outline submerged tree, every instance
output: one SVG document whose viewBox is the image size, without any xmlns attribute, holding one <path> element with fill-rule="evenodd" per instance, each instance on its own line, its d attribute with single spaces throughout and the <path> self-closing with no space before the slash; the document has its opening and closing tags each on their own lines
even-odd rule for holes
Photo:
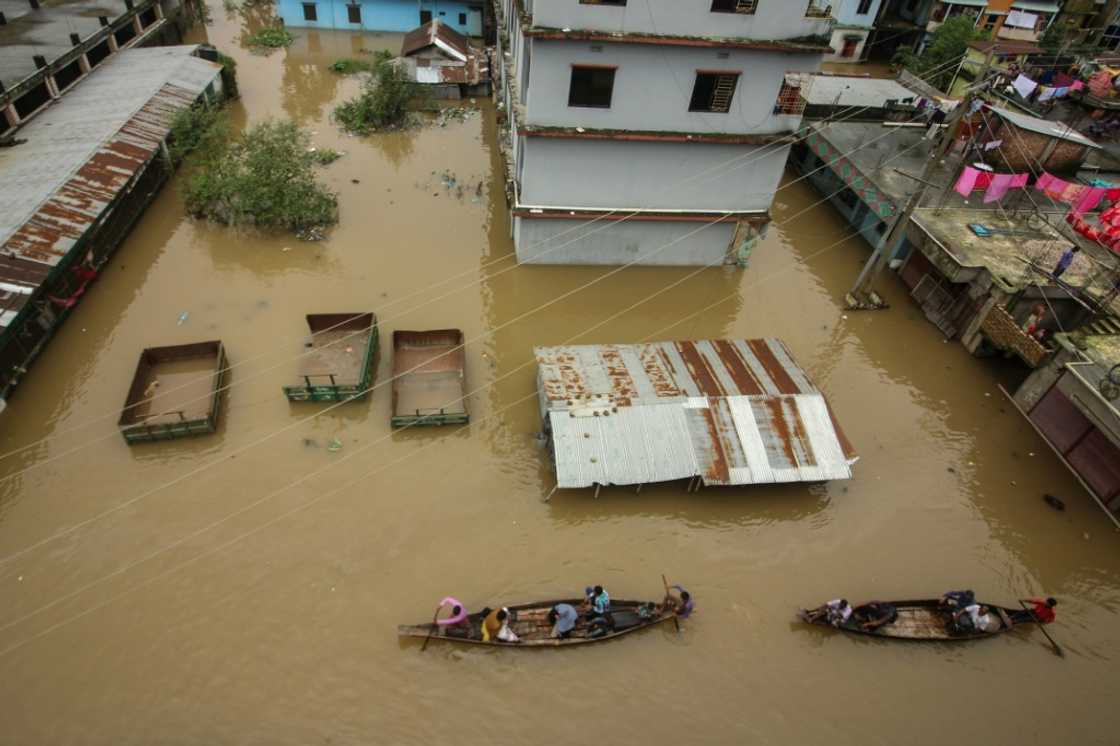
<svg viewBox="0 0 1120 746">
<path fill-rule="evenodd" d="M 933 32 L 932 40 L 920 55 L 908 48 L 899 50 L 892 60 L 895 64 L 899 64 L 915 75 L 924 79 L 931 85 L 942 90 L 951 80 L 957 68 L 957 64 L 967 51 L 968 42 L 986 37 L 986 33 L 974 27 L 974 18 L 961 15 L 948 19 Z"/>
<path fill-rule="evenodd" d="M 338 218 L 337 196 L 318 182 L 313 166 L 316 161 L 315 153 L 310 152 L 310 135 L 293 122 L 268 120 L 246 130 L 238 139 L 199 152 L 202 159 L 188 179 L 185 189 L 186 208 L 193 215 L 229 225 L 300 231 L 336 223 Z"/>
<path fill-rule="evenodd" d="M 373 72 L 366 80 L 363 91 L 357 98 L 346 101 L 335 109 L 334 117 L 346 131 L 358 134 L 366 134 L 374 131 L 399 128 L 407 123 L 408 117 L 407 104 L 416 92 L 416 85 L 407 79 L 403 70 L 386 55 L 380 55 L 374 66 Z"/>
</svg>

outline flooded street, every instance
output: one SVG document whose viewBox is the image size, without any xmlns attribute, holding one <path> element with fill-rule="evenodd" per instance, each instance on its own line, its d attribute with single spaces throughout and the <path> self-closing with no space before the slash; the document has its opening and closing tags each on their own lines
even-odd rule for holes
<svg viewBox="0 0 1120 746">
<path fill-rule="evenodd" d="M 0 434 L 0 550 L 0 744 L 428 744 L 460 735 L 496 744 L 586 739 L 619 743 L 941 744 L 949 723 L 961 742 L 1115 744 L 1120 715 L 1112 707 L 1120 634 L 1120 534 L 998 390 L 1024 377 L 1014 366 L 976 359 L 940 336 L 891 275 L 878 283 L 891 311 L 845 315 L 843 297 L 869 251 L 829 206 L 791 171 L 773 206 L 775 222 L 746 269 L 516 266 L 499 172 L 494 108 L 483 99 L 466 121 L 367 138 L 345 137 L 329 119 L 333 106 L 360 90 L 359 78 L 335 75 L 327 65 L 365 49 L 399 49 L 400 36 L 299 30 L 293 47 L 260 57 L 239 46 L 247 20 L 215 4 L 213 24 L 194 33 L 237 59 L 241 99 L 230 106 L 237 126 L 287 116 L 314 131 L 313 143 L 346 153 L 321 173 L 339 194 L 341 222 L 322 243 L 242 234 L 185 218 L 177 178 L 165 187 L 9 403 Z M 533 345 L 780 336 L 826 395 L 861 457 L 849 482 L 685 491 L 683 485 L 557 493 L 539 433 Z M 454 594 L 473 608 L 577 594 L 599 581 L 617 598 L 660 597 L 662 573 L 692 590 L 699 609 L 678 635 L 670 624 L 606 644 L 562 651 L 514 651 L 397 641 L 397 624 L 426 622 L 441 597 Z M 1037 630 L 970 644 L 884 644 L 795 623 L 796 609 L 840 596 L 850 599 L 928 597 L 958 586 L 1005 606 L 1030 594 L 1058 596 L 1058 621 L 1048 628 L 1067 653 L 1059 660 Z M 221 339 L 234 366 L 216 435 L 128 447 L 115 427 L 141 348 Z M 390 431 L 392 330 L 453 328 L 466 334 L 470 426 Z M 296 373 L 309 313 L 376 312 L 382 337 L 375 388 L 367 402 L 290 405 L 280 390 Z M 1068 510 L 1057 513 L 1041 500 L 1043 492 L 1063 497 Z"/>
</svg>

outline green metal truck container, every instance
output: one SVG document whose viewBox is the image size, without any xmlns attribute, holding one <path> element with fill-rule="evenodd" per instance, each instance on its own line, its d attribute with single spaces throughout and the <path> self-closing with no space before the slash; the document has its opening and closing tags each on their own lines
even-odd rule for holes
<svg viewBox="0 0 1120 746">
<path fill-rule="evenodd" d="M 374 363 L 379 344 L 378 326 L 375 315 L 370 312 L 356 313 L 312 314 L 306 317 L 310 333 L 304 343 L 304 351 L 300 358 L 298 382 L 282 387 L 289 401 L 344 401 L 365 399 L 371 389 L 375 372 Z"/>
</svg>

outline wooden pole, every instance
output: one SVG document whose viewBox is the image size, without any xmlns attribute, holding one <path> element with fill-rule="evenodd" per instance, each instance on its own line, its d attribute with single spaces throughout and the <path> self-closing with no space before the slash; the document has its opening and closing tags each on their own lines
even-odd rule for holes
<svg viewBox="0 0 1120 746">
<path fill-rule="evenodd" d="M 437 606 L 433 618 L 431 627 L 426 638 L 425 638 L 421 648 L 421 652 L 424 652 L 432 635 L 437 627 L 436 623 L 441 606 Z"/>
<path fill-rule="evenodd" d="M 664 586 L 666 595 L 666 602 L 670 597 L 669 586 L 666 577 L 663 573 L 661 576 L 663 581 Z M 679 620 L 676 614 L 676 610 L 674 608 L 673 613 L 673 619 L 675 624 L 676 630 L 679 634 L 680 630 Z"/>
<path fill-rule="evenodd" d="M 1033 610 L 1028 607 L 1022 600 L 1018 600 L 1019 604 L 1034 618 L 1039 628 L 1049 641 L 1053 647 L 1054 652 L 1060 657 L 1064 657 L 1064 652 L 1061 647 L 1057 644 L 1045 628 L 1044 624 L 1038 619 Z"/>
<path fill-rule="evenodd" d="M 890 228 L 874 250 L 849 293 L 849 308 L 882 307 L 876 303 L 867 303 L 872 284 L 887 262 L 890 253 L 903 237 L 912 213 L 918 206 L 925 189 L 924 185 L 920 185 L 895 218 Z M 938 146 L 927 160 L 920 179 L 928 182 L 933 171 L 945 156 L 954 141 L 961 121 L 971 107 L 975 91 L 985 84 L 995 50 L 994 45 L 986 57 L 977 85 L 969 87 L 963 99 L 955 109 Z M 955 179 L 944 187 L 946 195 L 953 185 Z"/>
</svg>

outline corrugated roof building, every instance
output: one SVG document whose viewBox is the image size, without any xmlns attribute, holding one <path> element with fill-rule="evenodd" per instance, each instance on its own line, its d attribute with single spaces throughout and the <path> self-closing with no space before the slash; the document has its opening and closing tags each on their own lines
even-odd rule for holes
<svg viewBox="0 0 1120 746">
<path fill-rule="evenodd" d="M 707 486 L 849 479 L 856 456 L 825 399 L 779 339 L 679 341 L 629 345 L 597 345 L 536 348 L 539 398 L 546 432 L 550 436 L 559 488 L 638 484 L 698 478 Z"/>
<path fill-rule="evenodd" d="M 207 95 L 221 96 L 221 64 L 200 58 L 198 45 L 125 49 L 102 63 L 61 98 L 15 132 L 16 145 L 0 149 L 0 397 L 5 396 L 57 324 L 69 312 L 165 175 L 150 168 L 168 135 L 175 114 Z M 149 189 L 136 189 L 141 179 L 156 179 Z"/>
</svg>

